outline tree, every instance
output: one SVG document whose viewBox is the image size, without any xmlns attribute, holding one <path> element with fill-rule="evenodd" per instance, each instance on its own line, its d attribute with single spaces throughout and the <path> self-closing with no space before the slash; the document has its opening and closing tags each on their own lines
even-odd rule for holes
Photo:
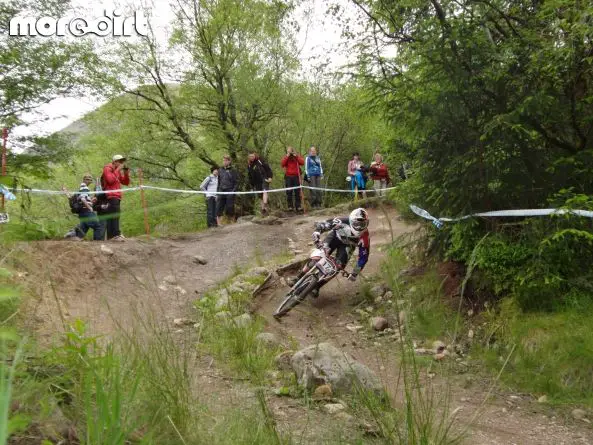
<svg viewBox="0 0 593 445">
<path fill-rule="evenodd" d="M 7 0 L 0 3 L 0 126 L 11 127 L 17 125 L 22 114 L 32 110 L 58 97 L 76 93 L 89 84 L 86 74 L 86 69 L 97 62 L 90 43 L 86 41 L 74 42 L 51 38 L 13 37 L 8 35 L 10 19 L 16 15 L 23 14 L 41 17 L 45 15 L 60 16 L 70 7 L 68 2 L 29 0 L 23 1 Z"/>
<path fill-rule="evenodd" d="M 162 136 L 168 135 L 174 147 L 161 167 L 171 169 L 181 158 L 195 158 L 208 165 L 217 165 L 221 160 L 216 157 L 227 151 L 234 161 L 244 157 L 251 148 L 266 153 L 273 138 L 269 131 L 271 121 L 284 116 L 288 99 L 283 83 L 297 63 L 290 51 L 290 35 L 282 26 L 291 8 L 287 2 L 223 0 L 180 0 L 173 6 L 176 17 L 170 48 L 161 46 L 154 30 L 138 45 L 124 44 L 117 69 L 135 73 L 140 81 L 138 86 L 130 86 L 120 81 L 120 90 L 138 99 L 136 109 L 141 112 L 147 129 Z"/>
</svg>

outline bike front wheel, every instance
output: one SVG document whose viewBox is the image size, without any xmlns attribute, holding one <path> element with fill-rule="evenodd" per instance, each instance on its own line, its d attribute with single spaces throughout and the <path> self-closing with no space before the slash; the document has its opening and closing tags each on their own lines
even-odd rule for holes
<svg viewBox="0 0 593 445">
<path fill-rule="evenodd" d="M 318 277 L 312 274 L 307 276 L 306 276 L 299 282 L 295 286 L 288 294 L 282 302 L 274 314 L 274 317 L 279 318 L 285 315 L 294 307 L 306 298 L 306 296 L 318 285 Z"/>
</svg>

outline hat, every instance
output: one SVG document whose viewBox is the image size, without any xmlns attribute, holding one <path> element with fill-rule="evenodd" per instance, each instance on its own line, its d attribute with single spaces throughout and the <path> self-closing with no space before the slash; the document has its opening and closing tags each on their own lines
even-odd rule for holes
<svg viewBox="0 0 593 445">
<path fill-rule="evenodd" d="M 113 162 L 120 161 L 124 161 L 127 159 L 123 156 L 118 154 L 116 155 L 114 155 L 112 159 Z"/>
</svg>

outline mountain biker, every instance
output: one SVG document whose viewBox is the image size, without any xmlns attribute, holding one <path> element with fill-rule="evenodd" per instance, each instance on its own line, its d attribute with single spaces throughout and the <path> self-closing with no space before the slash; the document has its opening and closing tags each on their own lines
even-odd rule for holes
<svg viewBox="0 0 593 445">
<path fill-rule="evenodd" d="M 351 281 L 356 281 L 358 275 L 365 266 L 368 260 L 370 251 L 370 237 L 368 229 L 369 221 L 369 217 L 367 211 L 362 208 L 357 208 L 351 212 L 349 216 L 345 217 L 330 219 L 324 222 L 317 223 L 315 226 L 316 231 L 313 234 L 313 239 L 316 244 L 320 239 L 321 233 L 329 231 L 321 246 L 329 256 L 335 252 L 336 262 L 339 270 L 343 270 L 347 264 L 350 256 L 358 246 L 358 258 L 357 263 L 352 272 L 348 278 Z M 319 294 L 319 290 L 326 282 L 322 282 L 311 292 L 312 296 L 316 298 Z M 309 270 L 306 265 L 296 279 L 297 281 Z"/>
</svg>

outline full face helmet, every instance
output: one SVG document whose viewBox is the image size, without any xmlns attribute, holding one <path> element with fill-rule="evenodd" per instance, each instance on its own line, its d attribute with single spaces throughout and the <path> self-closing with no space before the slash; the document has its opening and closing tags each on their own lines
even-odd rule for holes
<svg viewBox="0 0 593 445">
<path fill-rule="evenodd" d="M 368 228 L 369 221 L 369 217 L 367 211 L 362 208 L 357 208 L 350 213 L 349 218 L 349 224 L 356 233 L 354 234 L 358 235 Z"/>
</svg>

